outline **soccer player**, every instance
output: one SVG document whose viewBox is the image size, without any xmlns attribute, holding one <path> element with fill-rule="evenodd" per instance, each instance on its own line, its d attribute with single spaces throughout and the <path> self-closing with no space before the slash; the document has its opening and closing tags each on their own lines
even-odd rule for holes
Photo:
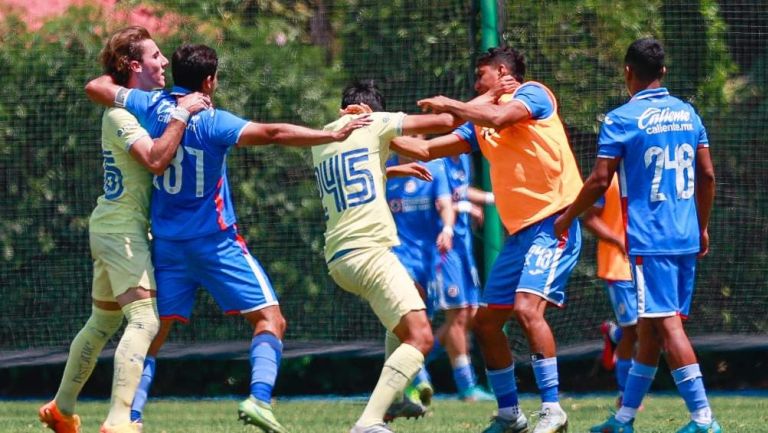
<svg viewBox="0 0 768 433">
<path fill-rule="evenodd" d="M 604 281 L 618 326 L 618 330 L 611 330 L 616 324 L 605 322 L 602 327 L 606 340 L 603 356 L 603 364 L 608 368 L 614 366 L 619 393 L 616 405 L 620 406 L 637 339 L 636 327 L 637 323 L 637 296 L 625 250 L 625 241 L 626 233 L 622 216 L 618 177 L 614 176 L 606 192 L 585 214 L 582 222 L 584 226 L 598 237 L 597 254 L 597 276 Z M 620 334 L 614 351 L 611 333 Z"/>
<path fill-rule="evenodd" d="M 100 196 L 89 220 L 90 246 L 94 262 L 94 274 L 92 288 L 92 309 L 90 318 L 72 342 L 61 382 L 55 398 L 39 409 L 39 419 L 57 433 L 74 433 L 80 431 L 80 418 L 74 412 L 77 397 L 95 367 L 99 354 L 106 343 L 119 328 L 126 316 L 128 323 L 115 352 L 111 407 L 101 432 L 137 432 L 139 427 L 130 423 L 130 405 L 141 376 L 144 357 L 159 325 L 156 308 L 154 271 L 150 259 L 148 232 L 152 173 L 161 173 L 175 154 L 186 125 L 186 116 L 207 107 L 210 99 L 198 93 L 180 99 L 172 121 L 164 134 L 154 141 L 131 114 L 120 108 L 107 108 L 102 118 L 101 142 L 104 171 L 104 194 Z M 164 70 L 168 63 L 146 29 L 139 27 L 127 27 L 111 35 L 100 55 L 100 61 L 105 71 L 115 82 L 127 87 L 148 90 L 165 86 Z"/>
<path fill-rule="evenodd" d="M 423 297 L 427 302 L 427 315 L 431 317 L 432 310 L 431 293 L 439 264 L 453 248 L 455 218 L 450 187 L 444 162 L 437 160 L 421 164 L 431 173 L 432 181 L 425 181 L 409 177 L 389 178 L 387 182 L 386 196 L 397 230 L 400 245 L 393 247 L 393 251 L 409 273 Z M 410 397 L 397 400 L 388 410 L 385 419 L 388 421 L 399 416 L 416 417 L 424 414 L 430 402 L 433 391 L 430 382 L 430 378 L 425 366 L 417 374 L 412 384 L 424 395 L 414 399 Z M 385 339 L 385 344 L 394 346 L 389 352 L 398 346 L 400 342 L 395 335 L 388 332 Z M 410 159 L 400 156 L 396 156 L 388 160 L 388 165 L 409 163 Z"/>
<path fill-rule="evenodd" d="M 342 109 L 352 104 L 366 104 L 373 109 L 371 125 L 354 132 L 346 140 L 312 148 L 313 162 L 326 220 L 325 243 L 325 256 L 331 277 L 342 288 L 365 299 L 386 329 L 394 334 L 401 343 L 388 345 L 389 352 L 377 384 L 361 416 L 352 428 L 350 433 L 386 433 L 391 431 L 384 422 L 385 411 L 424 364 L 424 357 L 432 347 L 433 338 L 424 303 L 411 277 L 390 248 L 399 244 L 396 228 L 386 200 L 384 167 L 390 150 L 390 139 L 401 134 L 438 133 L 450 130 L 455 122 L 452 115 L 409 115 L 385 112 L 384 97 L 371 81 L 361 81 L 346 87 L 342 97 Z M 325 127 L 328 131 L 340 130 L 354 120 L 357 116 L 345 115 Z"/>
<path fill-rule="evenodd" d="M 575 202 L 555 223 L 555 234 L 563 233 L 576 217 L 583 212 L 603 194 L 618 168 L 627 224 L 627 243 L 632 271 L 638 294 L 638 350 L 627 379 L 621 409 L 605 422 L 590 428 L 593 433 L 632 433 L 635 415 L 654 378 L 662 347 L 673 377 L 691 415 L 691 421 L 677 433 L 719 433 L 722 429 L 713 417 L 706 394 L 699 365 L 682 323 L 682 318 L 688 314 L 692 297 L 697 256 L 707 255 L 709 245 L 708 222 L 714 195 L 714 175 L 705 128 L 692 106 L 670 95 L 660 83 L 666 72 L 664 50 L 659 42 L 649 37 L 632 42 L 624 58 L 624 76 L 631 100 L 606 115 L 598 139 L 598 157 L 592 172 Z"/>
<path fill-rule="evenodd" d="M 156 354 L 169 331 L 173 320 L 188 321 L 198 286 L 206 287 L 225 313 L 242 315 L 253 327 L 250 355 L 252 369 L 250 396 L 239 404 L 239 415 L 246 423 L 253 424 L 268 432 L 284 433 L 286 429 L 274 418 L 270 402 L 282 352 L 282 341 L 286 324 L 270 281 L 257 261 L 249 252 L 235 225 L 236 220 L 227 178 L 225 158 L 232 147 L 276 143 L 287 145 L 311 145 L 346 139 L 352 131 L 369 123 L 367 117 L 360 118 L 335 131 L 319 131 L 288 124 L 263 124 L 247 121 L 223 110 L 209 109 L 190 118 L 188 127 L 175 157 L 163 174 L 155 178 L 151 209 L 154 262 L 158 287 L 158 310 L 163 324 L 150 354 Z M 176 107 L 175 95 L 185 95 L 197 90 L 210 97 L 216 89 L 218 60 L 215 50 L 203 45 L 183 45 L 172 55 L 173 90 L 148 92 L 126 89 L 116 85 L 110 77 L 102 76 L 90 82 L 86 88 L 91 99 L 102 104 L 123 106 L 135 115 L 152 136 L 158 136 L 165 130 Z"/>
<path fill-rule="evenodd" d="M 567 416 L 559 403 L 557 362 L 554 336 L 543 314 L 549 304 L 561 307 L 565 304 L 565 284 L 577 261 L 581 245 L 579 225 L 576 220 L 565 237 L 555 238 L 552 228 L 555 218 L 574 200 L 582 183 L 577 165 L 558 114 L 555 96 L 543 84 L 524 80 L 525 64 L 523 56 L 512 48 L 493 48 L 478 59 L 475 88 L 481 93 L 496 85 L 503 76 L 510 75 L 518 86 L 511 94 L 504 95 L 495 103 L 480 100 L 465 103 L 441 96 L 419 101 L 419 105 L 436 113 L 447 112 L 474 123 L 478 146 L 450 137 L 432 140 L 426 145 L 408 137 L 400 137 L 393 141 L 402 153 L 420 160 L 424 160 L 480 150 L 490 163 L 492 184 L 499 213 L 509 236 L 488 277 L 473 328 L 485 359 L 489 381 L 496 396 L 499 409 L 485 433 L 515 433 L 528 431 L 528 421 L 519 408 L 512 355 L 503 326 L 514 315 L 529 341 L 535 378 L 541 394 L 542 404 L 534 433 L 564 432 L 567 428 Z"/>
</svg>

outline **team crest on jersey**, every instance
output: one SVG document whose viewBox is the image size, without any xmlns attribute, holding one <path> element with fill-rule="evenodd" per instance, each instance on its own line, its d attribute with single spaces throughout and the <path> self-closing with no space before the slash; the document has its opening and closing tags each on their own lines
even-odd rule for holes
<svg viewBox="0 0 768 433">
<path fill-rule="evenodd" d="M 454 298 L 458 296 L 459 292 L 459 290 L 458 286 L 454 285 L 448 287 L 447 292 L 448 297 Z"/>
<path fill-rule="evenodd" d="M 117 137 L 121 138 L 122 137 L 125 135 L 125 130 L 122 128 L 121 128 L 117 130 Z"/>
<path fill-rule="evenodd" d="M 409 180 L 405 183 L 404 188 L 405 192 L 410 193 L 412 193 L 416 191 L 417 185 L 416 187 L 416 182 L 412 180 Z"/>
</svg>

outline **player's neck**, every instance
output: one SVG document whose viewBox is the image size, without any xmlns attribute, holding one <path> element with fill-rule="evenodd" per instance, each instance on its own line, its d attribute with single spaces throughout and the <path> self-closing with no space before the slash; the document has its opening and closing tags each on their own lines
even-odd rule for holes
<svg viewBox="0 0 768 433">
<path fill-rule="evenodd" d="M 657 89 L 662 87 L 661 81 L 657 79 L 652 81 L 648 83 L 644 83 L 634 82 L 629 84 L 629 91 L 631 97 L 642 91 L 649 90 Z"/>
</svg>

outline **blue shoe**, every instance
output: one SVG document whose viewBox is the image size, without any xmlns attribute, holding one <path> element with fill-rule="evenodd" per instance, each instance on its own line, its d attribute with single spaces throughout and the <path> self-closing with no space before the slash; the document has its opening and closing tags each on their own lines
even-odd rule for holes
<svg viewBox="0 0 768 433">
<path fill-rule="evenodd" d="M 692 421 L 676 432 L 679 433 L 721 433 L 722 430 L 721 427 L 717 421 L 713 419 L 711 423 L 706 426 L 702 426 L 698 424 Z"/>
<path fill-rule="evenodd" d="M 634 433 L 633 420 L 628 423 L 622 423 L 616 420 L 614 415 L 611 415 L 606 421 L 600 424 L 591 427 L 589 431 L 591 433 Z"/>
<path fill-rule="evenodd" d="M 495 395 L 483 389 L 482 387 L 475 385 L 464 391 L 459 393 L 459 399 L 466 402 L 485 401 L 496 401 Z"/>
</svg>

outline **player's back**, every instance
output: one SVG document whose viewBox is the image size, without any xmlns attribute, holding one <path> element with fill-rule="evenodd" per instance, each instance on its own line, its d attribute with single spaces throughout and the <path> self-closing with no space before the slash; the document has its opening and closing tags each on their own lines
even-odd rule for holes
<svg viewBox="0 0 768 433">
<path fill-rule="evenodd" d="M 601 155 L 604 147 L 620 143 L 621 162 L 619 171 L 622 196 L 627 200 L 629 253 L 637 255 L 668 254 L 685 254 L 699 252 L 699 229 L 694 195 L 697 148 L 709 146 L 705 129 L 692 106 L 670 95 L 664 87 L 639 92 L 627 103 L 608 114 L 600 137 Z"/>
<path fill-rule="evenodd" d="M 390 247 L 399 244 L 394 222 L 386 201 L 385 186 L 386 182 L 385 163 L 389 155 L 389 141 L 401 133 L 403 113 L 376 112 L 371 114 L 372 124 L 353 132 L 345 141 L 316 146 L 312 148 L 314 171 L 325 214 L 326 223 L 325 240 L 325 255 L 328 262 L 337 251 L 357 248 L 379 246 Z M 347 115 L 325 126 L 325 130 L 339 130 L 354 117 Z"/>
<path fill-rule="evenodd" d="M 161 176 L 155 176 L 151 210 L 152 234 L 158 238 L 179 240 L 196 238 L 224 230 L 233 225 L 236 219 L 227 178 L 226 158 L 229 151 L 237 142 L 242 131 L 248 122 L 224 110 L 208 109 L 190 117 L 185 133 L 174 158 Z M 175 97 L 171 93 L 163 91 L 149 92 L 137 92 L 133 89 L 127 98 L 126 108 L 136 111 L 137 117 L 153 137 L 160 137 L 170 121 L 170 112 L 176 104 Z"/>
<path fill-rule="evenodd" d="M 149 227 L 149 209 L 152 186 L 151 184 L 152 174 L 130 155 L 130 145 L 148 133 L 139 124 L 135 117 L 122 108 L 109 108 L 103 113 L 101 142 L 104 174 L 104 194 L 97 199 L 97 206 L 89 219 L 89 231 L 97 233 L 133 233 L 146 234 Z"/>
</svg>

